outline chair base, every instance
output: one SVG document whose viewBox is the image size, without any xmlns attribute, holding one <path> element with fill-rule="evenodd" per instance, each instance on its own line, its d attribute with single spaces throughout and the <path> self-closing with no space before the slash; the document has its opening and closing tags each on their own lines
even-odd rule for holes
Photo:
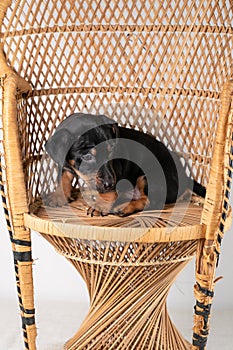
<svg viewBox="0 0 233 350">
<path fill-rule="evenodd" d="M 147 311 L 142 311 L 140 307 L 136 315 L 129 309 L 119 316 L 116 310 L 116 318 L 113 310 L 109 311 L 105 309 L 106 313 L 98 310 L 98 306 L 93 307 L 91 306 L 87 317 L 79 330 L 72 339 L 67 342 L 64 347 L 65 350 L 91 349 L 96 350 L 120 350 L 124 349 L 131 350 L 153 350 L 189 350 L 193 347 L 185 340 L 176 328 L 171 321 L 167 311 L 166 305 L 155 305 L 152 304 Z"/>
<path fill-rule="evenodd" d="M 125 349 L 136 350 L 191 350 L 191 345 L 182 336 L 173 324 L 168 314 L 166 303 L 169 290 L 179 273 L 193 256 L 196 246 L 196 241 L 151 244 L 131 243 L 88 241 L 66 238 L 61 238 L 44 235 L 55 247 L 63 255 L 73 264 L 86 283 L 90 297 L 90 309 L 79 330 L 64 346 L 64 350 L 84 350 L 88 349 L 97 350 L 121 350 Z"/>
</svg>

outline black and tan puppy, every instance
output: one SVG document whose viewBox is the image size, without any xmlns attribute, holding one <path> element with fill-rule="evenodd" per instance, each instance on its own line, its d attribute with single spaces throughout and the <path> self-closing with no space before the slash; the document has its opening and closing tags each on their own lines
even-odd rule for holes
<svg viewBox="0 0 233 350">
<path fill-rule="evenodd" d="M 168 150 L 163 144 L 150 135 L 131 129 L 119 127 L 116 122 L 103 115 L 94 115 L 77 113 L 68 117 L 59 125 L 54 134 L 48 141 L 46 145 L 46 150 L 53 160 L 58 163 L 61 175 L 57 189 L 47 200 L 47 204 L 51 206 L 61 206 L 72 200 L 71 195 L 73 177 L 78 176 L 83 180 L 88 188 L 94 190 L 97 194 L 90 204 L 87 213 L 93 215 L 106 215 L 110 213 L 122 216 L 129 215 L 147 208 L 156 209 L 162 209 L 165 204 L 173 203 L 188 189 L 203 197 L 205 196 L 205 188 L 196 182 L 188 178 L 177 154 Z"/>
</svg>

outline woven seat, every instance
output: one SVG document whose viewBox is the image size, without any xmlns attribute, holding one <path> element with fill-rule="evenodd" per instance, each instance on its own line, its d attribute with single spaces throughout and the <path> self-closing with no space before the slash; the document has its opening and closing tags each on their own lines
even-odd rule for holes
<svg viewBox="0 0 233 350">
<path fill-rule="evenodd" d="M 0 46 L 1 194 L 13 251 L 18 295 L 23 327 L 25 349 L 36 350 L 36 325 L 32 271 L 31 230 L 36 230 L 77 269 L 86 283 L 90 297 L 90 309 L 80 328 L 63 346 L 68 350 L 86 349 L 99 350 L 127 349 L 143 350 L 162 349 L 167 350 L 206 349 L 209 330 L 210 310 L 214 294 L 215 274 L 224 233 L 230 227 L 231 213 L 229 201 L 233 165 L 233 107 L 233 45 L 232 8 L 231 1 L 202 0 L 198 1 L 112 1 L 66 0 L 50 1 L 6 0 L 0 4 L 1 41 Z M 182 197 L 173 205 L 166 206 L 162 211 L 150 210 L 123 218 L 111 215 L 104 217 L 87 217 L 85 200 L 77 196 L 75 201 L 61 208 L 45 207 L 43 197 L 57 188 L 58 167 L 45 152 L 45 143 L 62 120 L 73 112 L 104 114 L 114 119 L 120 125 L 150 133 L 180 155 L 187 174 L 207 188 L 205 200 L 192 194 Z M 185 340 L 170 319 L 166 305 L 168 293 L 178 273 L 196 256 L 196 281 L 194 292 L 196 300 L 193 333 L 193 339 Z M 80 184 L 74 182 L 74 191 L 79 194 Z"/>
</svg>

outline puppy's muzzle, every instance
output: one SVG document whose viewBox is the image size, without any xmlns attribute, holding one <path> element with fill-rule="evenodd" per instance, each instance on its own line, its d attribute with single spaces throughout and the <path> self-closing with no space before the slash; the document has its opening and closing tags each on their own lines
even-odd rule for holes
<svg viewBox="0 0 233 350">
<path fill-rule="evenodd" d="M 96 181 L 96 188 L 99 193 L 104 193 L 109 192 L 113 190 L 115 190 L 115 183 L 112 182 L 111 179 L 107 180 L 105 178 L 105 180 L 97 178 Z"/>
<path fill-rule="evenodd" d="M 114 171 L 112 167 L 105 164 L 98 171 L 96 177 L 93 173 L 92 176 L 84 174 L 78 170 L 73 166 L 70 166 L 70 167 L 76 175 L 80 177 L 85 183 L 90 185 L 91 187 L 95 186 L 97 191 L 100 193 L 105 193 L 110 192 L 115 190 L 116 184 L 116 176 Z"/>
<path fill-rule="evenodd" d="M 106 193 L 112 191 L 114 191 L 116 186 L 116 176 L 113 168 L 110 164 L 106 163 L 108 164 L 104 164 L 99 170 L 97 174 L 96 181 L 96 188 L 99 193 Z"/>
</svg>

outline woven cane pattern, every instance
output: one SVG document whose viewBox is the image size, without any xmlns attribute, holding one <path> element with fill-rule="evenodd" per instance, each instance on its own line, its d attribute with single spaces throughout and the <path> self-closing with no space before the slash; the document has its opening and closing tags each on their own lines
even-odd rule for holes
<svg viewBox="0 0 233 350">
<path fill-rule="evenodd" d="M 87 285 L 90 296 L 90 310 L 77 334 L 65 345 L 64 349 L 161 349 L 173 350 L 190 349 L 190 345 L 180 334 L 170 320 L 166 306 L 167 295 L 172 284 L 178 274 L 192 258 L 196 248 L 196 241 L 163 243 L 155 244 L 89 241 L 73 239 L 66 239 L 59 237 L 53 238 L 47 235 L 43 235 L 47 240 L 52 241 L 56 249 L 70 261 L 82 276 Z"/>
<path fill-rule="evenodd" d="M 220 4 L 213 2 L 206 3 L 178 2 L 144 3 L 139 1 L 132 12 L 132 4 L 121 1 L 113 6 L 107 1 L 96 2 L 80 1 L 75 6 L 67 1 L 51 2 L 47 7 L 36 0 L 32 5 L 25 0 L 15 4 L 14 9 L 8 9 L 9 22 L 4 23 L 4 40 L 6 44 L 6 56 L 16 70 L 31 83 L 34 88 L 32 96 L 27 101 L 26 111 L 31 117 L 24 139 L 29 144 L 25 156 L 31 176 L 29 185 L 33 199 L 41 191 L 43 186 L 38 187 L 38 174 L 33 178 L 33 174 L 39 172 L 34 167 L 31 160 L 27 160 L 27 154 L 42 155 L 44 142 L 63 118 L 75 111 L 85 111 L 95 113 L 104 113 L 114 118 L 121 124 L 140 128 L 157 136 L 167 145 L 181 153 L 188 162 L 197 180 L 206 185 L 208 175 L 219 105 L 219 93 L 224 82 L 220 77 L 230 77 L 232 73 L 228 63 L 232 55 L 232 42 L 229 46 L 229 40 L 232 10 L 229 3 Z M 54 182 L 52 166 L 49 181 Z M 16 17 L 18 21 L 13 30 L 12 23 Z M 49 178 L 48 165 L 45 172 Z M 208 129 L 204 128 L 208 121 Z"/>
<path fill-rule="evenodd" d="M 87 349 L 128 349 L 201 350 L 206 349 L 212 300 L 214 295 L 215 273 L 224 232 L 228 228 L 231 214 L 229 199 L 232 174 L 232 163 L 233 29 L 232 25 L 233 11 L 231 0 L 222 1 L 210 0 L 152 1 L 62 0 L 54 1 L 6 0 L 0 3 L 0 75 L 2 91 L 2 108 L 1 141 L 2 165 L 1 194 L 15 259 L 17 285 L 25 339 L 25 349 L 35 350 L 35 335 L 31 248 L 29 228 L 38 230 L 64 256 L 71 262 L 82 276 L 88 287 L 91 305 L 89 313 L 80 330 L 65 346 L 66 350 Z M 80 203 L 74 209 L 76 218 L 70 214 L 70 207 L 49 212 L 41 203 L 40 198 L 54 190 L 57 184 L 57 167 L 44 152 L 45 142 L 62 120 L 74 111 L 107 114 L 121 125 L 138 129 L 153 135 L 180 154 L 188 174 L 207 187 L 207 196 L 202 204 L 199 199 L 188 206 L 181 202 L 174 208 L 166 208 L 159 218 L 157 212 L 146 212 L 133 218 L 86 218 L 84 204 Z M 170 320 L 166 307 L 166 300 L 169 289 L 178 273 L 195 254 L 197 258 L 195 294 L 196 299 L 193 340 L 192 345 L 183 339 Z M 78 216 L 82 224 L 75 221 Z"/>
</svg>

